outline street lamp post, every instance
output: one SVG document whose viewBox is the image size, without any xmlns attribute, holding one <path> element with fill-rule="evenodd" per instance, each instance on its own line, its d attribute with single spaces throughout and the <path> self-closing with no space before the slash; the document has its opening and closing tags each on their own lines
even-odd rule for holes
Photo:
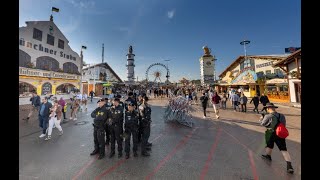
<svg viewBox="0 0 320 180">
<path fill-rule="evenodd" d="M 245 58 L 245 60 L 247 55 L 246 52 L 246 45 L 250 43 L 250 41 L 248 40 L 244 40 L 239 43 L 244 46 Z"/>
<path fill-rule="evenodd" d="M 168 62 L 171 60 L 163 60 L 167 62 L 167 76 L 166 74 L 167 82 L 167 86 L 168 84 L 169 81 L 168 80 L 170 76 L 169 73 L 169 69 Z"/>
<path fill-rule="evenodd" d="M 80 56 L 80 75 L 81 73 L 80 77 L 80 81 L 79 85 L 80 85 L 79 89 L 81 94 L 83 94 L 82 81 L 82 77 L 83 73 L 82 75 L 83 63 L 83 49 L 86 49 L 87 47 L 82 45 L 81 47 Z"/>
</svg>

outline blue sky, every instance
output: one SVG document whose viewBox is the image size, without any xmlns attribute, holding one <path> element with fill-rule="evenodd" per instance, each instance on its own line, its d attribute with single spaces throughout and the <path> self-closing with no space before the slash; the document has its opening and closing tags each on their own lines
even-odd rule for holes
<svg viewBox="0 0 320 180">
<path fill-rule="evenodd" d="M 144 79 L 147 68 L 152 64 L 158 62 L 166 64 L 165 59 L 170 59 L 169 66 L 171 73 L 170 81 L 176 81 L 184 77 L 190 79 L 200 79 L 199 59 L 203 54 L 202 46 L 206 45 L 212 50 L 212 54 L 216 56 L 216 71 L 218 75 L 240 55 L 244 54 L 243 46 L 239 45 L 241 40 L 247 39 L 251 41 L 247 48 L 247 53 L 251 55 L 284 54 L 284 47 L 301 47 L 301 0 L 241 0 L 196 0 L 82 0 L 19 0 L 19 27 L 25 26 L 25 21 L 41 21 L 48 20 L 51 13 L 51 7 L 59 8 L 60 12 L 53 14 L 55 23 L 67 38 L 72 49 L 79 53 L 81 46 L 85 45 L 88 49 L 84 51 L 84 60 L 88 63 L 100 63 L 102 59 L 102 43 L 104 43 L 104 59 L 122 79 L 126 81 L 126 55 L 131 44 L 135 55 L 135 73 L 139 80 Z M 158 69 L 165 74 L 165 70 L 160 67 L 151 69 L 150 72 Z"/>
</svg>

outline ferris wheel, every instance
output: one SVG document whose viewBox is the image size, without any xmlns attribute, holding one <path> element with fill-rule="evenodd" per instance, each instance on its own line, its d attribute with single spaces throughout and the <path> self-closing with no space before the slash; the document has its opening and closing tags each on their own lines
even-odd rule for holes
<svg viewBox="0 0 320 180">
<path fill-rule="evenodd" d="M 145 75 L 146 73 L 146 80 L 149 81 L 153 81 L 155 83 L 159 82 L 161 83 L 165 76 L 166 80 L 168 80 L 170 76 L 170 73 L 168 67 L 163 64 L 159 63 L 153 63 L 155 64 L 151 64 L 147 69 Z"/>
</svg>

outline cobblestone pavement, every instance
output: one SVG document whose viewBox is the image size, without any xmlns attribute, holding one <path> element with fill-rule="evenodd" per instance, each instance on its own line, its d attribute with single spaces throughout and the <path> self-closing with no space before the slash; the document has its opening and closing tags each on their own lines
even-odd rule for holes
<svg viewBox="0 0 320 180">
<path fill-rule="evenodd" d="M 150 157 L 131 157 L 127 160 L 116 156 L 110 159 L 107 157 L 101 160 L 89 155 L 93 148 L 93 136 L 92 119 L 89 115 L 96 106 L 96 98 L 93 103 L 89 103 L 87 112 L 81 112 L 77 121 L 70 121 L 62 125 L 64 132 L 63 136 L 58 136 L 58 131 L 54 128 L 51 141 L 45 141 L 37 136 L 41 134 L 37 119 L 33 118 L 26 122 L 21 120 L 27 113 L 21 106 L 19 124 L 19 179 L 113 179 L 117 180 L 122 179 L 220 179 L 301 179 L 301 113 L 300 109 L 288 107 L 279 107 L 278 111 L 286 116 L 288 129 L 290 134 L 286 141 L 296 174 L 290 175 L 286 173 L 286 164 L 276 145 L 273 154 L 271 163 L 266 162 L 259 157 L 264 151 L 264 134 L 265 128 L 260 126 L 258 121 L 259 115 L 252 112 L 253 106 L 248 104 L 248 113 L 234 112 L 230 108 L 230 102 L 227 110 L 221 110 L 219 119 L 215 118 L 212 106 L 208 110 L 209 119 L 202 119 L 202 112 L 198 105 L 192 105 L 193 109 L 192 113 L 195 126 L 191 128 L 173 123 L 164 123 L 162 117 L 166 103 L 166 99 L 151 99 L 152 111 L 152 124 L 150 141 L 153 143 Z M 109 146 L 106 150 L 107 155 L 110 151 Z"/>
</svg>

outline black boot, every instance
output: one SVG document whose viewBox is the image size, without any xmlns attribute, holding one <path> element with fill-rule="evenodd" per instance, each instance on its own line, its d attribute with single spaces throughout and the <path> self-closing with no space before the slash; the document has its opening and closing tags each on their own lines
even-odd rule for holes
<svg viewBox="0 0 320 180">
<path fill-rule="evenodd" d="M 111 153 L 110 151 L 109 158 L 112 158 L 115 154 L 115 152 L 113 150 Z"/>
<path fill-rule="evenodd" d="M 101 153 L 98 158 L 99 160 L 105 157 L 105 154 L 103 153 Z"/>
<path fill-rule="evenodd" d="M 99 153 L 99 151 L 100 150 L 96 149 L 91 153 L 90 154 L 90 155 L 94 155 Z"/>
<path fill-rule="evenodd" d="M 145 148 L 147 151 L 151 151 L 151 147 L 147 147 Z"/>
<path fill-rule="evenodd" d="M 144 152 L 142 152 L 141 155 L 147 157 L 145 156 L 150 156 L 150 154 L 146 151 Z"/>
<path fill-rule="evenodd" d="M 134 157 L 138 157 L 138 153 L 137 152 L 133 152 Z"/>
<path fill-rule="evenodd" d="M 288 162 L 287 160 L 287 171 L 288 173 L 293 174 L 294 172 L 294 170 L 292 166 L 291 162 Z"/>
<path fill-rule="evenodd" d="M 126 153 L 126 154 L 125 158 L 128 159 L 129 159 L 130 156 L 129 153 Z"/>
<path fill-rule="evenodd" d="M 118 154 L 118 158 L 121 158 L 122 156 L 122 152 L 119 152 Z"/>
<path fill-rule="evenodd" d="M 153 144 L 148 142 L 146 146 L 151 147 L 149 146 L 153 146 L 151 145 Z"/>
<path fill-rule="evenodd" d="M 270 155 L 261 155 L 261 157 L 267 160 L 272 161 L 272 159 Z"/>
</svg>

